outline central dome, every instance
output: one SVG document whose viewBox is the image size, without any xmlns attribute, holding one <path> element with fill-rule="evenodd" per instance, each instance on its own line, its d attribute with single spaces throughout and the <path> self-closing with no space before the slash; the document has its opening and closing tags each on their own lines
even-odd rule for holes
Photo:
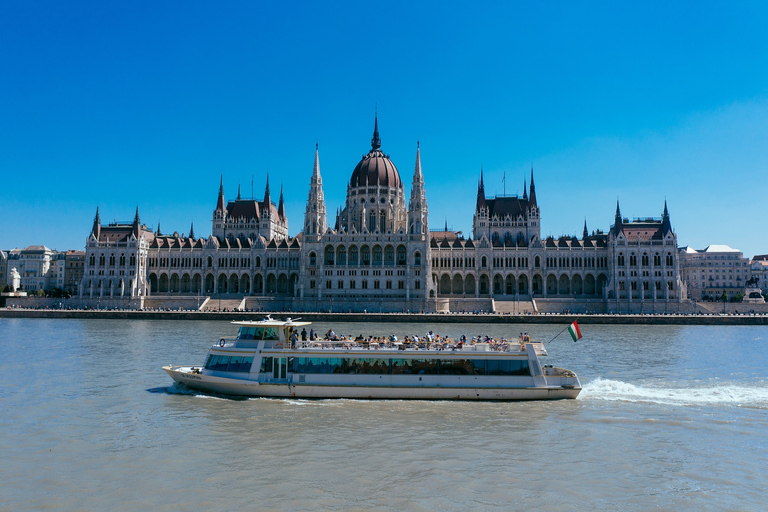
<svg viewBox="0 0 768 512">
<path fill-rule="evenodd" d="M 381 143 L 378 132 L 377 119 L 376 117 L 373 137 L 371 142 L 372 148 L 370 152 L 358 163 L 353 172 L 350 181 L 350 187 L 354 188 L 368 186 L 382 186 L 404 188 L 399 173 L 394 164 L 380 149 Z"/>
</svg>

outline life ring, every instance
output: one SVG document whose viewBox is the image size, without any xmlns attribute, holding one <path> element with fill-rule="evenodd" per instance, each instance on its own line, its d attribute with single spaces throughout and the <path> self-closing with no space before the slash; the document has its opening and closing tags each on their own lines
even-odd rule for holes
<svg viewBox="0 0 768 512">
<path fill-rule="evenodd" d="M 276 349 L 280 348 L 280 349 L 284 348 L 284 345 L 282 343 L 278 343 L 276 344 L 275 344 L 273 348 Z"/>
<path fill-rule="evenodd" d="M 224 338 L 222 338 L 221 340 L 220 338 L 219 345 L 220 347 L 224 347 L 226 342 Z"/>
</svg>

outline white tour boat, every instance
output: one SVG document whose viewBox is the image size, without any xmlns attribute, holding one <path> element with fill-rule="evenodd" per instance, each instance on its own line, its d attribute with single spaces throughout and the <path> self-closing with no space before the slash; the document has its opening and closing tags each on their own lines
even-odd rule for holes
<svg viewBox="0 0 768 512">
<path fill-rule="evenodd" d="M 162 367 L 174 380 L 196 390 L 210 393 L 259 397 L 386 399 L 475 400 L 532 400 L 576 398 L 582 388 L 577 375 L 569 370 L 541 364 L 538 357 L 548 355 L 542 343 L 527 339 L 498 342 L 464 343 L 443 339 L 438 343 L 407 344 L 388 340 L 382 343 L 346 339 L 301 341 L 297 331 L 311 323 L 292 320 L 280 321 L 269 318 L 261 321 L 233 321 L 240 329 L 235 339 L 221 339 L 209 349 L 205 364 L 201 366 L 168 366 Z"/>
</svg>

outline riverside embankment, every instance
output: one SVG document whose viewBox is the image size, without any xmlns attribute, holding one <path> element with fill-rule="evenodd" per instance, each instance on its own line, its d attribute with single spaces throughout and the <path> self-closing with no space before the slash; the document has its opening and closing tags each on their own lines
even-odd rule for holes
<svg viewBox="0 0 768 512">
<path fill-rule="evenodd" d="M 257 312 L 235 311 L 214 312 L 208 311 L 110 310 L 79 310 L 10 308 L 0 310 L 0 318 L 64 318 L 87 319 L 146 319 L 169 320 L 260 320 L 268 314 L 280 318 L 291 317 L 316 322 L 416 322 L 428 324 L 445 323 L 456 323 L 563 324 L 577 320 L 583 324 L 611 324 L 615 325 L 628 324 L 651 325 L 768 325 L 768 315 L 733 314 L 689 315 L 583 314 L 548 314 L 526 315 L 454 313 L 446 314 L 434 313 L 430 314 L 412 313 L 335 313 L 303 312 Z"/>
</svg>

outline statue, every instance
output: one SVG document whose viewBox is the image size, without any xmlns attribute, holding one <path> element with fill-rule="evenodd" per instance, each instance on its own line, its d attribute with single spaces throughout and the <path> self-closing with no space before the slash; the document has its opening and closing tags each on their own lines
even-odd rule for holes
<svg viewBox="0 0 768 512">
<path fill-rule="evenodd" d="M 11 273 L 11 286 L 12 290 L 10 290 L 14 293 L 18 291 L 20 287 L 20 275 L 17 270 L 16 268 L 12 268 Z"/>
</svg>

